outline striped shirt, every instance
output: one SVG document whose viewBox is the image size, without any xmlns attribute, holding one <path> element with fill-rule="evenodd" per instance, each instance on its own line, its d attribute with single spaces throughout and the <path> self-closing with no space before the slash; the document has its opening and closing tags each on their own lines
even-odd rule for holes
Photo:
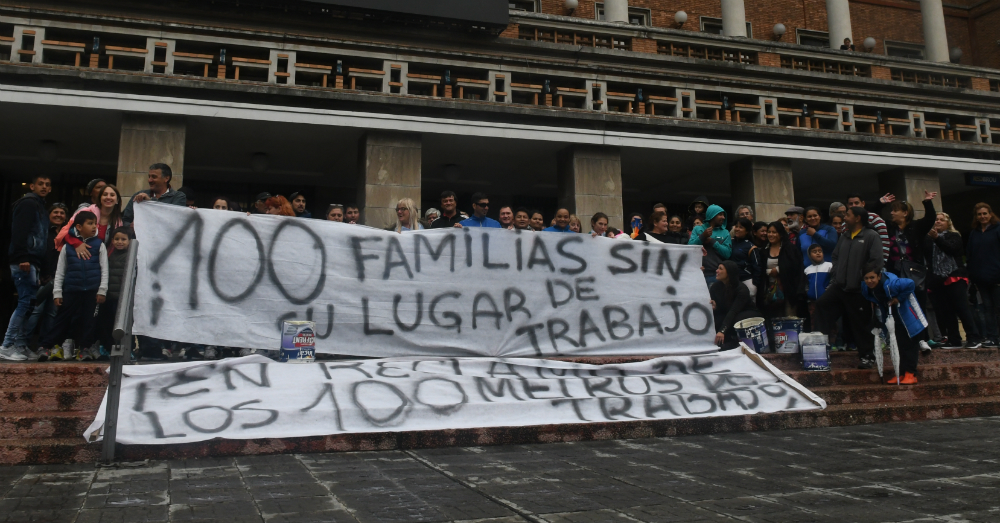
<svg viewBox="0 0 1000 523">
<path fill-rule="evenodd" d="M 882 243 L 883 262 L 887 261 L 890 251 L 890 242 L 887 227 L 883 219 L 877 214 L 870 211 L 868 217 L 869 224 L 873 230 L 878 233 Z"/>
</svg>

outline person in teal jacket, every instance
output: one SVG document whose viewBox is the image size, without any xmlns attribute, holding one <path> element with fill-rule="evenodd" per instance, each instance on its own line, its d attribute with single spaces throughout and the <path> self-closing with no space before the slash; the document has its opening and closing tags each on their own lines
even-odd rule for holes
<svg viewBox="0 0 1000 523">
<path fill-rule="evenodd" d="M 710 205 L 706 212 L 706 222 L 702 225 L 697 226 L 692 230 L 688 245 L 702 245 L 705 249 L 706 254 L 703 258 L 703 270 L 707 284 L 711 286 L 716 280 L 716 270 L 721 263 L 729 259 L 732 253 L 732 241 L 729 232 L 726 227 L 726 215 L 723 209 L 717 205 Z"/>
<path fill-rule="evenodd" d="M 914 294 L 915 282 L 910 279 L 898 277 L 891 273 L 877 270 L 873 267 L 866 267 L 862 295 L 877 306 L 875 320 L 882 329 L 884 334 L 888 337 L 887 322 L 891 311 L 895 326 L 895 332 L 900 355 L 899 384 L 917 384 L 916 372 L 919 354 L 918 335 L 926 329 L 928 322 Z M 887 382 L 895 385 L 897 378 L 893 377 Z"/>
</svg>

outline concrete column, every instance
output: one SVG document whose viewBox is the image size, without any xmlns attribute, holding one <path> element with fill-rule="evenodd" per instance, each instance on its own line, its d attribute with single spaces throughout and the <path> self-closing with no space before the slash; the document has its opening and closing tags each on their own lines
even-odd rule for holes
<svg viewBox="0 0 1000 523">
<path fill-rule="evenodd" d="M 606 0 L 604 3 L 604 7 L 605 21 L 609 22 L 624 23 L 628 23 L 628 0 Z"/>
<path fill-rule="evenodd" d="M 744 0 L 721 0 L 722 14 L 723 36 L 747 37 L 746 26 L 746 20 Z"/>
<path fill-rule="evenodd" d="M 389 228 L 394 226 L 396 222 L 395 207 L 401 198 L 411 198 L 419 205 L 421 197 L 421 137 L 415 134 L 386 132 L 370 132 L 361 139 L 359 146 L 359 161 L 360 173 L 358 185 L 358 204 L 362 213 L 362 220 L 365 225 L 378 228 Z"/>
<path fill-rule="evenodd" d="M 122 196 L 124 204 L 131 195 L 140 190 L 148 188 L 148 175 L 150 164 L 163 163 L 171 167 L 172 173 L 171 187 L 178 190 L 183 184 L 186 132 L 186 124 L 183 119 L 133 114 L 125 114 L 123 118 L 120 140 L 120 145 L 116 184 Z"/>
<path fill-rule="evenodd" d="M 756 220 L 771 222 L 783 217 L 786 210 L 794 204 L 793 175 L 790 160 L 761 157 L 750 157 L 730 164 L 731 191 L 733 207 L 744 204 L 753 207 Z"/>
<path fill-rule="evenodd" d="M 878 177 L 879 185 L 879 196 L 889 193 L 895 194 L 897 200 L 902 200 L 908 202 L 913 206 L 915 220 L 924 216 L 923 205 L 924 191 L 937 192 L 938 196 L 933 201 L 935 209 L 939 211 L 942 209 L 939 174 L 936 169 L 909 167 L 903 167 L 880 173 Z"/>
<path fill-rule="evenodd" d="M 568 209 L 580 218 L 585 232 L 589 232 L 590 218 L 599 211 L 608 215 L 610 226 L 621 229 L 623 225 L 622 183 L 620 149 L 611 147 L 585 146 L 574 146 L 560 152 L 558 167 L 559 205 Z"/>
<path fill-rule="evenodd" d="M 950 62 L 950 56 L 943 10 L 942 0 L 920 0 L 923 23 L 923 30 L 925 45 L 925 59 L 930 61 L 946 63 Z"/>
<path fill-rule="evenodd" d="M 850 14 L 849 4 L 848 0 L 826 0 L 828 19 L 829 37 L 831 49 L 839 50 L 845 38 L 851 38 L 853 44 L 853 37 Z M 862 47 L 859 41 L 857 48 Z"/>
</svg>

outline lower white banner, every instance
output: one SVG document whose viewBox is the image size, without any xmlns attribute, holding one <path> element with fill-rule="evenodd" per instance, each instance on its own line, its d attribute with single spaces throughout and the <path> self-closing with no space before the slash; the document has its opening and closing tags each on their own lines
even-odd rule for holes
<svg viewBox="0 0 1000 523">
<path fill-rule="evenodd" d="M 297 437 L 360 433 L 520 426 L 710 417 L 826 408 L 826 403 L 751 351 L 663 357 L 637 363 L 598 366 L 548 360 L 509 358 L 407 358 L 328 361 L 300 365 L 276 363 L 260 355 L 216 361 L 126 367 L 122 383 L 117 441 L 126 444 L 166 444 L 204 441 L 215 438 L 240 439 Z M 94 422 L 83 435 L 89 441 L 101 440 L 106 409 L 106 397 Z"/>
</svg>

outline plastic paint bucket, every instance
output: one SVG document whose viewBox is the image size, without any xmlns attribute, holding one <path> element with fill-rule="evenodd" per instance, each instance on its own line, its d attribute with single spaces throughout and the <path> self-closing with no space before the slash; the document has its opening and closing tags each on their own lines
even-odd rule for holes
<svg viewBox="0 0 1000 523">
<path fill-rule="evenodd" d="M 284 321 L 282 327 L 280 361 L 290 363 L 310 363 L 315 362 L 315 322 L 309 321 Z"/>
<path fill-rule="evenodd" d="M 799 335 L 802 332 L 803 320 L 795 317 L 786 317 L 771 320 L 770 324 L 772 337 L 774 341 L 773 345 L 776 353 L 782 353 L 786 354 L 799 353 Z"/>
<path fill-rule="evenodd" d="M 804 370 L 815 371 L 830 371 L 830 361 L 827 343 L 827 336 L 821 333 L 817 332 L 815 333 L 804 333 L 800 335 L 800 340 L 802 348 L 803 364 Z"/>
<path fill-rule="evenodd" d="M 736 323 L 734 327 L 738 339 L 758 353 L 766 353 L 770 352 L 770 348 L 764 318 L 750 318 Z"/>
</svg>

